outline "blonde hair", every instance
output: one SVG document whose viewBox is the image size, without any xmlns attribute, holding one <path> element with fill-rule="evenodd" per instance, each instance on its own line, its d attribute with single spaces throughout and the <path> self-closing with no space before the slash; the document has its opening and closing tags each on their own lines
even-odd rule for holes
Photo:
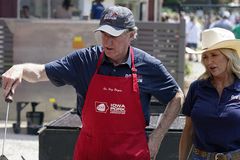
<svg viewBox="0 0 240 160">
<path fill-rule="evenodd" d="M 240 79 L 240 58 L 236 51 L 237 50 L 225 48 L 222 48 L 218 50 L 228 59 L 228 61 L 227 70 L 231 73 L 233 73 L 236 77 Z M 203 59 L 202 60 L 202 64 L 203 64 L 205 68 L 205 72 L 200 76 L 199 77 L 198 79 L 207 79 L 211 77 L 212 75 L 207 71 L 206 67 L 203 62 Z M 203 52 L 202 56 L 203 58 L 203 53 L 204 54 Z"/>
</svg>

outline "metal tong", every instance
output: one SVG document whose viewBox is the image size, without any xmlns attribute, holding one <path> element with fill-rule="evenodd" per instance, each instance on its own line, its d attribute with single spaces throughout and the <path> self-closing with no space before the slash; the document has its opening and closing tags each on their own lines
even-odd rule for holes
<svg viewBox="0 0 240 160">
<path fill-rule="evenodd" d="M 0 157 L 0 160 L 8 160 L 8 159 L 4 154 L 5 143 L 7 132 L 7 125 L 9 112 L 9 108 L 10 104 L 13 100 L 12 95 L 12 93 L 11 90 L 7 96 L 6 95 L 5 102 L 7 102 L 7 109 L 5 121 L 4 132 L 4 136 L 2 144 L 2 153 Z"/>
<path fill-rule="evenodd" d="M 4 154 L 5 143 L 7 132 L 7 124 L 8 120 L 9 110 L 10 103 L 14 102 L 13 101 L 13 95 L 11 90 L 6 97 L 5 100 L 5 101 L 7 104 L 7 109 L 5 123 L 4 132 L 4 136 L 2 144 L 2 153 L 0 157 L 0 160 L 8 160 L 8 159 Z M 25 160 L 25 158 L 21 155 L 22 160 Z"/>
</svg>

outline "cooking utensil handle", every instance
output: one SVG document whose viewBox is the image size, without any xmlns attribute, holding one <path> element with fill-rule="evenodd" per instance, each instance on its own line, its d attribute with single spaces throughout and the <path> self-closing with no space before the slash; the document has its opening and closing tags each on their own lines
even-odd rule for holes
<svg viewBox="0 0 240 160">
<path fill-rule="evenodd" d="M 5 98 L 5 102 L 10 103 L 14 102 L 13 101 L 13 95 L 12 91 L 10 91 Z"/>
</svg>

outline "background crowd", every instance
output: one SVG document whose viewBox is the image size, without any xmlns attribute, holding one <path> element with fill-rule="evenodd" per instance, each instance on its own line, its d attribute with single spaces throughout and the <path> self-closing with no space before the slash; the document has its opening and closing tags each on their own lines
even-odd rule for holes
<svg viewBox="0 0 240 160">
<path fill-rule="evenodd" d="M 181 12 L 181 15 L 176 12 L 164 12 L 162 15 L 162 21 L 164 22 L 173 23 L 177 23 L 180 21 L 180 17 L 184 19 L 186 24 L 186 47 L 196 50 L 201 47 L 201 46 L 200 42 L 201 38 L 200 34 L 203 30 L 212 28 L 217 27 L 225 29 L 232 31 L 237 39 L 240 39 L 240 16 L 239 12 L 238 12 L 233 9 L 219 8 L 221 9 L 215 10 L 217 11 L 211 10 L 212 13 L 204 13 L 203 10 L 199 10 L 192 12 Z M 195 61 L 199 61 L 199 56 L 197 55 L 190 54 L 189 56 L 189 60 Z"/>
</svg>

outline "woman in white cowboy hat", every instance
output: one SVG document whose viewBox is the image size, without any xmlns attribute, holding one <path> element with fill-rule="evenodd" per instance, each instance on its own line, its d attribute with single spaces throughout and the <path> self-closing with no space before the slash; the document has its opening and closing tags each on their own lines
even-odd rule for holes
<svg viewBox="0 0 240 160">
<path fill-rule="evenodd" d="M 202 50 L 197 52 L 202 53 L 202 63 L 205 67 L 206 71 L 199 78 L 191 84 L 183 106 L 182 114 L 186 115 L 186 123 L 180 140 L 179 151 L 179 160 L 186 160 L 190 154 L 192 147 L 192 154 L 191 159 L 196 160 L 240 160 L 240 40 L 235 39 L 234 34 L 227 30 L 220 28 L 213 28 L 202 31 Z"/>
</svg>

